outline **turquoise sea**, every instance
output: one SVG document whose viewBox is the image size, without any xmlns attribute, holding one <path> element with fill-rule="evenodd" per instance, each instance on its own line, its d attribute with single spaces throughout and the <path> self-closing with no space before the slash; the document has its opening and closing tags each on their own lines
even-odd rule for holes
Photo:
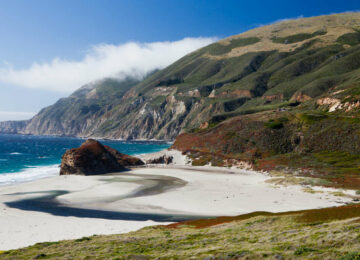
<svg viewBox="0 0 360 260">
<path fill-rule="evenodd" d="M 86 139 L 66 137 L 41 136 L 19 135 L 12 135 L 0 134 L 0 185 L 4 185 L 14 183 L 28 181 L 49 176 L 57 175 L 60 172 L 58 167 L 61 161 L 61 157 L 67 149 L 78 147 Z M 168 148 L 171 144 L 163 142 L 141 141 L 125 141 L 103 140 L 98 140 L 102 143 L 110 146 L 123 153 L 134 155 L 156 152 Z"/>
</svg>

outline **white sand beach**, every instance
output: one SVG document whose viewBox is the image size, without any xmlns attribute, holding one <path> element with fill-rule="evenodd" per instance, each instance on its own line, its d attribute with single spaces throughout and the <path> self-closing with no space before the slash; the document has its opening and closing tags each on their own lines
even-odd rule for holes
<svg viewBox="0 0 360 260">
<path fill-rule="evenodd" d="M 265 174 L 252 171 L 211 167 L 194 167 L 184 166 L 180 163 L 166 167 L 157 167 L 137 168 L 124 173 L 95 176 L 57 176 L 11 186 L 5 186 L 0 188 L 0 250 L 12 249 L 26 246 L 40 242 L 79 238 L 96 234 L 115 234 L 129 232 L 149 225 L 166 224 L 171 222 L 169 216 L 174 215 L 176 219 L 187 218 L 193 216 L 203 217 L 212 216 L 235 215 L 256 211 L 268 211 L 275 212 L 338 206 L 351 201 L 350 197 L 341 197 L 333 195 L 334 189 L 317 188 L 322 193 L 312 193 L 304 192 L 304 187 L 298 185 L 280 186 L 275 187 L 267 182 L 271 177 Z"/>
</svg>

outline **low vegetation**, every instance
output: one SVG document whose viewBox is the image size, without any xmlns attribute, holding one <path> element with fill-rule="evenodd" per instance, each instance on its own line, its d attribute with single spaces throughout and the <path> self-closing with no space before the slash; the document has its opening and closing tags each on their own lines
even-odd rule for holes
<svg viewBox="0 0 360 260">
<path fill-rule="evenodd" d="M 358 32 L 350 33 L 348 33 L 341 36 L 337 39 L 337 43 L 338 42 L 342 44 L 348 44 L 352 46 L 356 45 L 360 43 L 360 32 L 356 31 Z"/>
<path fill-rule="evenodd" d="M 360 142 L 360 123 L 356 117 L 349 116 L 343 113 L 330 113 L 317 110 L 303 110 L 303 106 L 295 107 L 288 106 L 284 111 L 268 111 L 234 117 L 217 123 L 215 127 L 209 127 L 180 135 L 172 146 L 184 152 L 192 159 L 193 165 L 205 165 L 228 166 L 235 165 L 239 162 L 244 161 L 251 165 L 255 170 L 276 171 L 291 174 L 295 173 L 300 176 L 321 178 L 323 182 L 318 185 L 327 186 L 343 187 L 358 190 L 360 186 L 360 154 L 358 149 Z"/>
<path fill-rule="evenodd" d="M 189 221 L 165 226 L 148 227 L 135 232 L 119 235 L 86 237 L 74 240 L 40 243 L 26 248 L 1 252 L 1 259 L 47 259 L 51 258 L 74 259 L 257 259 L 261 258 L 278 259 L 357 259 L 360 255 L 360 234 L 359 230 L 360 220 L 360 205 L 348 205 L 343 207 L 282 213 L 257 212 L 235 217 L 221 217 L 213 219 Z"/>
<path fill-rule="evenodd" d="M 254 44 L 260 41 L 260 39 L 256 37 L 252 37 L 250 38 L 241 38 L 230 40 L 228 44 L 219 43 L 215 43 L 207 47 L 207 51 L 212 55 L 219 55 L 224 54 L 230 52 L 233 48 L 245 46 L 249 45 Z"/>
<path fill-rule="evenodd" d="M 311 33 L 302 33 L 290 35 L 286 37 L 276 37 L 272 38 L 272 41 L 276 43 L 289 44 L 303 41 L 314 37 L 320 35 L 325 35 L 326 33 L 326 31 L 322 30 Z"/>
</svg>

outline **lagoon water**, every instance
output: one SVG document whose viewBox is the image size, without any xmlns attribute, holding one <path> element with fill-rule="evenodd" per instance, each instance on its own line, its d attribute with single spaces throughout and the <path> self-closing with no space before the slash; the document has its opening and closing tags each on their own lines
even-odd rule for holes
<svg viewBox="0 0 360 260">
<path fill-rule="evenodd" d="M 28 181 L 49 176 L 54 176 L 59 174 L 59 165 L 61 161 L 61 157 L 67 149 L 78 147 L 85 140 L 80 138 L 46 136 L 12 135 L 0 134 L 0 185 L 4 185 L 14 183 Z M 100 140 L 103 144 L 108 145 L 123 153 L 133 155 L 156 152 L 168 148 L 171 144 L 162 142 L 140 141 L 126 141 Z"/>
</svg>

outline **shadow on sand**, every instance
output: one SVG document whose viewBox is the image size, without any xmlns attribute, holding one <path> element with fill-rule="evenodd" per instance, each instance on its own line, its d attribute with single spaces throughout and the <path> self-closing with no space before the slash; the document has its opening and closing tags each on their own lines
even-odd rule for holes
<svg viewBox="0 0 360 260">
<path fill-rule="evenodd" d="M 48 213 L 57 216 L 91 218 L 97 218 L 113 220 L 121 220 L 144 221 L 150 220 L 158 222 L 178 222 L 182 221 L 207 218 L 204 216 L 199 216 L 176 214 L 165 214 L 139 213 L 116 211 L 112 211 L 97 209 L 80 208 L 60 203 L 56 198 L 63 195 L 71 193 L 71 192 L 64 190 L 51 190 L 47 191 L 6 194 L 8 195 L 41 194 L 46 194 L 39 197 L 8 202 L 4 203 L 9 207 L 29 211 L 35 211 Z M 130 181 L 141 185 L 140 187 L 128 194 L 110 197 L 103 200 L 104 203 L 112 202 L 128 198 L 132 198 L 144 196 L 149 196 L 165 192 L 172 189 L 181 187 L 187 184 L 186 182 L 180 179 L 172 177 L 155 175 L 143 175 L 139 174 L 135 175 L 127 175 L 121 175 L 124 176 L 141 177 L 137 180 Z M 121 176 L 114 176 L 114 178 L 100 179 L 104 182 L 129 182 L 129 180 L 122 179 Z"/>
</svg>

